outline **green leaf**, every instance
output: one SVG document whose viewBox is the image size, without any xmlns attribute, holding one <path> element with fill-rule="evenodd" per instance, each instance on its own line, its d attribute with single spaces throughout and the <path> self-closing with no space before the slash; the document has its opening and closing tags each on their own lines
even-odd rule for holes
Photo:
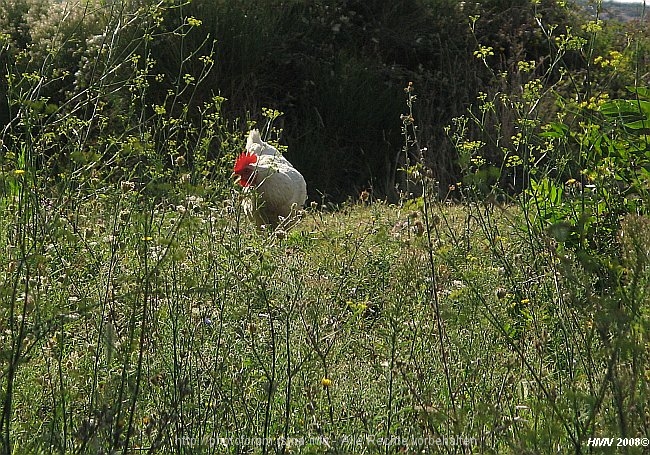
<svg viewBox="0 0 650 455">
<path fill-rule="evenodd" d="M 566 137 L 569 131 L 569 127 L 562 123 L 554 122 L 547 125 L 548 130 L 547 130 L 539 134 L 541 137 L 552 138 L 561 138 Z"/>
<path fill-rule="evenodd" d="M 650 99 L 650 88 L 644 87 L 639 87 L 627 86 L 626 88 L 631 92 L 636 94 L 640 97 L 643 98 Z"/>
<path fill-rule="evenodd" d="M 623 116 L 635 114 L 639 114 L 639 110 L 634 101 L 628 100 L 617 99 L 605 103 L 601 105 L 599 109 L 602 114 L 609 116 Z"/>
<path fill-rule="evenodd" d="M 604 115 L 614 118 L 618 118 L 625 127 L 635 130 L 650 128 L 650 101 L 638 100 L 622 100 L 613 100 L 604 104 L 600 108 L 600 112 Z"/>
<path fill-rule="evenodd" d="M 642 120 L 638 120 L 631 122 L 624 122 L 623 125 L 628 128 L 635 130 L 639 130 L 646 129 L 650 128 L 650 119 L 644 119 Z"/>
</svg>

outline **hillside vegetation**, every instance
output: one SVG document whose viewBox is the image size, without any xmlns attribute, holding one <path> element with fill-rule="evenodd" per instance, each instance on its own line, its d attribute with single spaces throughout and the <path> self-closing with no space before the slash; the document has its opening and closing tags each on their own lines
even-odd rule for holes
<svg viewBox="0 0 650 455">
<path fill-rule="evenodd" d="M 603 21 L 599 3 L 588 11 L 568 2 L 516 0 L 461 3 L 444 0 L 289 2 L 60 2 L 13 0 L 0 4 L 0 337 L 0 454 L 66 453 L 598 453 L 595 445 L 607 437 L 625 453 L 644 453 L 650 443 L 650 147 L 649 31 L 639 22 Z M 258 127 L 306 177 L 311 198 L 290 231 L 258 232 L 242 213 L 242 193 L 231 177 L 232 165 L 251 127 Z"/>
<path fill-rule="evenodd" d="M 571 5 L 523 0 L 493 0 L 472 5 L 445 0 L 382 2 L 255 2 L 127 3 L 109 5 L 35 0 L 6 1 L 0 27 L 5 36 L 2 66 L 13 78 L 2 81 L 0 92 L 6 94 L 0 115 L 8 151 L 10 135 L 34 134 L 33 126 L 42 126 L 50 141 L 41 147 L 54 175 L 63 169 L 74 169 L 84 153 L 88 162 L 110 163 L 124 143 L 138 140 L 144 147 L 128 151 L 131 161 L 155 161 L 167 169 L 179 154 L 191 168 L 221 174 L 218 160 L 239 147 L 224 133 L 245 130 L 250 121 L 262 121 L 263 108 L 281 112 L 282 144 L 289 146 L 289 158 L 308 177 L 312 199 L 340 202 L 364 189 L 372 189 L 376 196 L 397 202 L 406 180 L 400 169 L 419 160 L 417 151 L 402 152 L 399 116 L 403 113 L 402 88 L 411 80 L 421 95 L 417 110 L 424 159 L 444 188 L 461 178 L 456 152 L 443 130 L 454 118 L 465 115 L 480 93 L 520 98 L 525 83 L 539 81 L 543 88 L 539 105 L 530 113 L 544 122 L 553 119 L 555 98 L 582 102 L 601 92 L 617 97 L 647 69 L 647 32 L 641 25 L 609 23 L 596 34 L 585 27 L 593 12 L 580 16 Z M 500 103 L 486 125 L 493 136 L 485 141 L 490 164 L 503 165 L 502 145 L 509 148 L 518 114 Z M 623 52 L 625 57 L 616 68 L 599 65 L 597 59 L 608 59 L 610 51 Z M 17 123 L 27 113 L 31 118 L 26 130 Z M 491 49 L 488 54 L 476 54 L 484 45 Z M 481 128 L 472 125 L 471 134 L 481 135 Z M 638 74 L 630 62 L 640 65 Z"/>
</svg>

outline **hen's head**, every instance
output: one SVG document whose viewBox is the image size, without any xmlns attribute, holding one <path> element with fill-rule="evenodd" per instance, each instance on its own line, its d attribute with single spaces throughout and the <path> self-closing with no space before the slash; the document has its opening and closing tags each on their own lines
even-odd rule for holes
<svg viewBox="0 0 650 455">
<path fill-rule="evenodd" d="M 256 154 L 245 151 L 238 156 L 235 162 L 234 167 L 234 174 L 239 176 L 239 182 L 241 186 L 250 186 L 253 182 L 251 178 L 254 172 L 253 166 L 257 161 L 257 156 Z"/>
</svg>

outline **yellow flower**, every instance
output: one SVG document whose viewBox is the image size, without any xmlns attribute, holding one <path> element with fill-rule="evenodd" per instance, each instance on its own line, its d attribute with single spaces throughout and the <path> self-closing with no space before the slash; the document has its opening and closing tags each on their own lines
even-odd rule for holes
<svg viewBox="0 0 650 455">
<path fill-rule="evenodd" d="M 193 27 L 199 27 L 202 23 L 202 21 L 193 17 L 188 17 L 187 20 L 187 24 Z"/>
<path fill-rule="evenodd" d="M 17 169 L 15 170 L 14 171 L 14 175 L 19 176 L 25 174 L 26 171 L 22 169 Z"/>
<path fill-rule="evenodd" d="M 332 380 L 326 377 L 321 380 L 322 387 L 327 388 L 331 386 L 332 384 Z"/>
<path fill-rule="evenodd" d="M 486 57 L 494 55 L 493 48 L 489 46 L 485 46 L 479 45 L 479 49 L 473 52 L 474 56 L 480 59 L 486 59 Z"/>
<path fill-rule="evenodd" d="M 166 109 L 165 106 L 161 105 L 153 105 L 154 111 L 157 115 L 163 115 L 166 113 Z"/>
<path fill-rule="evenodd" d="M 602 31 L 603 27 L 603 21 L 601 20 L 597 20 L 595 21 L 590 21 L 586 23 L 586 24 L 582 26 L 583 30 L 587 32 L 588 33 L 596 33 Z"/>
<path fill-rule="evenodd" d="M 141 240 L 146 242 L 147 241 L 152 241 L 153 239 L 154 238 L 150 236 L 146 236 L 141 239 Z"/>
</svg>

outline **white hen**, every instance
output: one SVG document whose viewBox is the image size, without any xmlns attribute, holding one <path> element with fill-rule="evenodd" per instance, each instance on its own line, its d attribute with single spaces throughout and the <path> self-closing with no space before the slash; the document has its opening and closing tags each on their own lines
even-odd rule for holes
<svg viewBox="0 0 650 455">
<path fill-rule="evenodd" d="M 251 217 L 259 227 L 263 226 L 276 227 L 285 219 L 303 206 L 307 197 L 305 179 L 278 150 L 262 140 L 258 130 L 251 130 L 247 140 L 246 151 L 239 155 L 234 166 L 234 172 L 239 178 L 239 183 L 243 186 L 247 196 L 243 203 L 243 208 L 246 214 Z"/>
</svg>

